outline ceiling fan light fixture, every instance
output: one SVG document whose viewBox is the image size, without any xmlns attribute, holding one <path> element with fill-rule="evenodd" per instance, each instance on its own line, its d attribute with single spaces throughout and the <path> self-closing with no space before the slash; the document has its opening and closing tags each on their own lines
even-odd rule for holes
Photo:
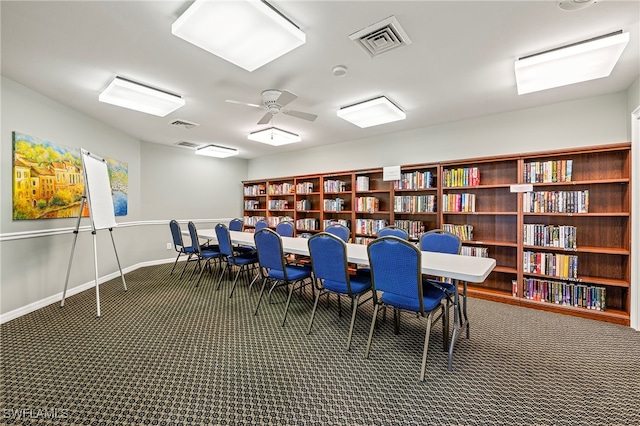
<svg viewBox="0 0 640 426">
<path fill-rule="evenodd" d="M 268 144 L 274 146 L 278 146 L 300 142 L 302 138 L 298 135 L 275 127 L 272 127 L 258 131 L 248 134 L 248 139 L 258 142 Z"/>
<path fill-rule="evenodd" d="M 624 33 L 620 30 L 616 32 L 555 49 L 517 59 L 515 63 L 515 76 L 519 95 L 582 82 L 609 76 L 629 41 L 629 33 Z"/>
<path fill-rule="evenodd" d="M 185 100 L 180 96 L 120 77 L 116 76 L 103 92 L 99 96 L 99 101 L 126 108 L 158 116 L 163 117 L 185 105 Z"/>
<path fill-rule="evenodd" d="M 406 114 L 385 96 L 381 96 L 376 98 L 341 108 L 337 112 L 337 116 L 358 126 L 364 128 L 406 119 Z"/>
<path fill-rule="evenodd" d="M 265 1 L 247 0 L 240 1 L 196 0 L 172 25 L 172 34 L 185 40 L 250 72 L 268 63 L 302 45 L 306 42 L 306 35 L 292 22 Z"/>
<path fill-rule="evenodd" d="M 237 149 L 211 144 L 207 144 L 196 149 L 195 154 L 198 155 L 214 157 L 219 158 L 225 158 L 233 156 L 240 154 Z"/>
</svg>

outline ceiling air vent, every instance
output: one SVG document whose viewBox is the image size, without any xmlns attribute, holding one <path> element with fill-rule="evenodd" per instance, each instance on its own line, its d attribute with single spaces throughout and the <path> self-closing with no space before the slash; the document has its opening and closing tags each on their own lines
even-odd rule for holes
<svg viewBox="0 0 640 426">
<path fill-rule="evenodd" d="M 190 129 L 194 127 L 199 126 L 199 124 L 194 123 L 183 120 L 175 120 L 167 124 L 171 125 L 170 126 L 182 128 L 186 129 Z"/>
<path fill-rule="evenodd" d="M 195 149 L 201 146 L 201 144 L 198 144 L 190 142 L 185 141 L 181 141 L 174 144 L 174 145 L 185 148 L 191 149 Z"/>
<path fill-rule="evenodd" d="M 372 58 L 381 54 L 400 47 L 411 44 L 411 41 L 395 17 L 396 16 L 392 16 L 367 27 L 357 32 L 350 35 L 349 38 L 364 49 Z"/>
</svg>

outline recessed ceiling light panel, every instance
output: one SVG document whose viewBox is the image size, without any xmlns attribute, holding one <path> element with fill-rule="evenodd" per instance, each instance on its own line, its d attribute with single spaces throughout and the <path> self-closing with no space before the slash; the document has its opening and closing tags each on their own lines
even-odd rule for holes
<svg viewBox="0 0 640 426">
<path fill-rule="evenodd" d="M 300 142 L 301 140 L 299 135 L 277 128 L 273 127 L 250 133 L 247 139 L 275 146 L 279 146 L 292 143 Z"/>
<path fill-rule="evenodd" d="M 614 33 L 533 55 L 515 60 L 515 72 L 518 94 L 524 94 L 586 81 L 609 76 L 629 41 L 629 34 L 619 31 Z"/>
<path fill-rule="evenodd" d="M 196 149 L 195 153 L 198 155 L 209 156 L 219 158 L 224 158 L 232 156 L 238 155 L 239 151 L 235 149 L 212 144 L 209 144 Z"/>
<path fill-rule="evenodd" d="M 381 96 L 376 98 L 345 107 L 341 108 L 337 111 L 337 116 L 346 120 L 362 128 L 370 127 L 391 122 L 402 120 L 406 118 L 406 114 L 392 102 L 384 96 Z"/>
<path fill-rule="evenodd" d="M 210 0 L 195 0 L 192 4 L 172 25 L 172 33 L 185 40 L 248 71 L 253 71 L 307 42 L 305 34 L 287 18 L 266 2 L 253 0 L 232 1 Z"/>
<path fill-rule="evenodd" d="M 163 117 L 185 105 L 185 101 L 180 96 L 148 86 L 120 77 L 116 77 L 99 96 L 99 101 L 134 110 L 158 116 Z"/>
</svg>

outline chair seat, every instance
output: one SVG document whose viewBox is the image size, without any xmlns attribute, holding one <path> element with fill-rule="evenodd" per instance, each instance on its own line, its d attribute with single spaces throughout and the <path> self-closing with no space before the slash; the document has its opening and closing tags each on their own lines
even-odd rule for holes
<svg viewBox="0 0 640 426">
<path fill-rule="evenodd" d="M 412 298 L 390 293 L 382 293 L 382 302 L 389 305 L 405 310 L 416 312 L 420 312 L 419 299 Z M 440 304 L 443 298 L 445 297 L 444 292 L 432 286 L 424 286 L 423 295 L 423 303 L 424 311 L 431 311 L 437 308 Z"/>
<path fill-rule="evenodd" d="M 442 281 L 434 279 L 423 279 L 423 285 L 427 286 L 427 285 L 431 286 L 435 286 L 436 288 L 440 288 L 448 292 L 454 292 L 456 289 L 456 285 L 449 282 Z"/>
<path fill-rule="evenodd" d="M 222 254 L 219 251 L 210 249 L 206 249 L 208 250 L 201 250 L 201 257 L 204 259 L 209 259 L 217 257 L 218 257 Z"/>
<path fill-rule="evenodd" d="M 370 278 L 356 275 L 350 275 L 350 284 L 352 293 L 357 294 L 363 293 L 371 288 L 371 282 Z M 338 282 L 325 279 L 323 282 L 323 286 L 326 290 L 337 293 L 348 294 L 347 288 L 345 282 Z"/>
<path fill-rule="evenodd" d="M 307 265 L 285 265 L 288 281 L 295 281 L 303 279 L 309 277 L 311 274 L 311 268 Z M 269 277 L 279 280 L 284 280 L 285 278 L 283 271 L 273 269 L 269 270 Z"/>
<path fill-rule="evenodd" d="M 244 253 L 240 254 L 236 254 L 233 258 L 234 259 L 229 259 L 229 260 L 237 265 L 247 265 L 249 264 L 258 262 L 257 254 L 255 253 Z"/>
</svg>

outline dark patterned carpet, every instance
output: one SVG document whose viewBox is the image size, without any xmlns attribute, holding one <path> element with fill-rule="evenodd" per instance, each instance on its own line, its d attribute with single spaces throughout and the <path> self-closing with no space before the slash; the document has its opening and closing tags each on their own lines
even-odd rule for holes
<svg viewBox="0 0 640 426">
<path fill-rule="evenodd" d="M 294 296 L 286 326 L 280 327 L 285 298 L 283 292 L 275 291 L 272 304 L 263 303 L 257 316 L 252 315 L 259 295 L 241 284 L 229 300 L 229 281 L 218 292 L 209 278 L 196 288 L 193 282 L 169 275 L 171 264 L 140 269 L 125 276 L 129 290 L 125 292 L 119 277 L 101 286 L 102 318 L 95 318 L 95 294 L 92 289 L 67 299 L 64 309 L 55 304 L 1 325 L 2 350 L 1 424 L 168 425 L 442 425 L 640 425 L 640 334 L 629 328 L 470 298 L 471 338 L 459 340 L 454 353 L 453 372 L 446 371 L 447 357 L 442 348 L 440 323 L 433 326 L 425 382 L 418 381 L 425 321 L 405 313 L 400 336 L 393 335 L 391 318 L 375 333 L 370 360 L 363 358 L 371 312 L 370 302 L 362 308 L 356 321 L 351 353 L 344 351 L 349 315 L 338 316 L 334 297 L 329 308 L 324 302 L 319 309 L 311 336 L 305 333 L 311 309 L 310 294 Z"/>
</svg>

